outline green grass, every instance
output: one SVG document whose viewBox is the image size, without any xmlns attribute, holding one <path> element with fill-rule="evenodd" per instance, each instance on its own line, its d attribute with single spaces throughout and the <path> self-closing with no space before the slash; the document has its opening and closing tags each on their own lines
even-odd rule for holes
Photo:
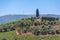
<svg viewBox="0 0 60 40">
<path fill-rule="evenodd" d="M 60 36 L 49 36 L 45 37 L 37 36 L 29 36 L 23 37 L 25 36 L 22 36 L 18 37 L 18 40 L 43 40 L 41 39 L 46 40 L 60 40 Z"/>
<path fill-rule="evenodd" d="M 15 31 L 9 31 L 11 32 L 6 32 L 0 33 L 0 40 L 4 38 L 6 38 L 8 40 L 12 40 L 16 35 Z"/>
<path fill-rule="evenodd" d="M 6 38 L 8 40 L 14 40 L 16 38 L 18 40 L 42 40 L 40 39 L 47 40 L 60 40 L 60 36 L 45 36 L 47 37 L 43 36 L 16 36 L 16 35 L 15 31 L 12 31 L 8 32 L 0 33 L 0 40 L 3 40 L 1 39 Z"/>
</svg>

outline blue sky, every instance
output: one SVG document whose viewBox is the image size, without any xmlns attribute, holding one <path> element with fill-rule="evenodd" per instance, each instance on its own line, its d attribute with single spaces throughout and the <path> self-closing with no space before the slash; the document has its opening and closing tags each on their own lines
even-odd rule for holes
<svg viewBox="0 0 60 40">
<path fill-rule="evenodd" d="M 0 0 L 0 16 L 7 15 L 15 15 L 13 14 L 22 15 L 34 15 L 35 13 L 35 11 L 38 7 L 40 14 L 55 14 L 60 15 L 60 0 Z"/>
</svg>

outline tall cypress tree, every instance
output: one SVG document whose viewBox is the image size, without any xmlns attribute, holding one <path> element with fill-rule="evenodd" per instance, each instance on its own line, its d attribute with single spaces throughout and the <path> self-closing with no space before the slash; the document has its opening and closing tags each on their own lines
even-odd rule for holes
<svg viewBox="0 0 60 40">
<path fill-rule="evenodd" d="M 40 10 L 36 9 L 36 17 L 39 17 L 39 11 Z"/>
</svg>

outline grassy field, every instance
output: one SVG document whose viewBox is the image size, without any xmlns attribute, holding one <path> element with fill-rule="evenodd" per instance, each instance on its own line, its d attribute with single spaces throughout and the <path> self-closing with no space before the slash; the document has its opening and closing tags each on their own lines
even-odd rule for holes
<svg viewBox="0 0 60 40">
<path fill-rule="evenodd" d="M 0 33 L 0 40 L 4 39 L 11 40 L 16 40 L 14 39 L 21 40 L 60 40 L 60 36 L 45 36 L 47 37 L 43 36 L 16 36 L 16 35 L 15 31 L 9 31 L 11 32 Z"/>
<path fill-rule="evenodd" d="M 5 39 L 9 40 L 12 40 L 15 36 L 15 34 L 16 36 L 15 31 L 12 31 L 8 32 L 0 33 L 0 40 L 7 38 Z"/>
</svg>

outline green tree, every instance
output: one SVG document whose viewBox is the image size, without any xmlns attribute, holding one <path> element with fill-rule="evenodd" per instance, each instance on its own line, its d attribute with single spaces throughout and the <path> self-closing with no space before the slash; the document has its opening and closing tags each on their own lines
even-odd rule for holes
<svg viewBox="0 0 60 40">
<path fill-rule="evenodd" d="M 36 17 L 39 17 L 39 11 L 40 10 L 36 9 Z"/>
</svg>

